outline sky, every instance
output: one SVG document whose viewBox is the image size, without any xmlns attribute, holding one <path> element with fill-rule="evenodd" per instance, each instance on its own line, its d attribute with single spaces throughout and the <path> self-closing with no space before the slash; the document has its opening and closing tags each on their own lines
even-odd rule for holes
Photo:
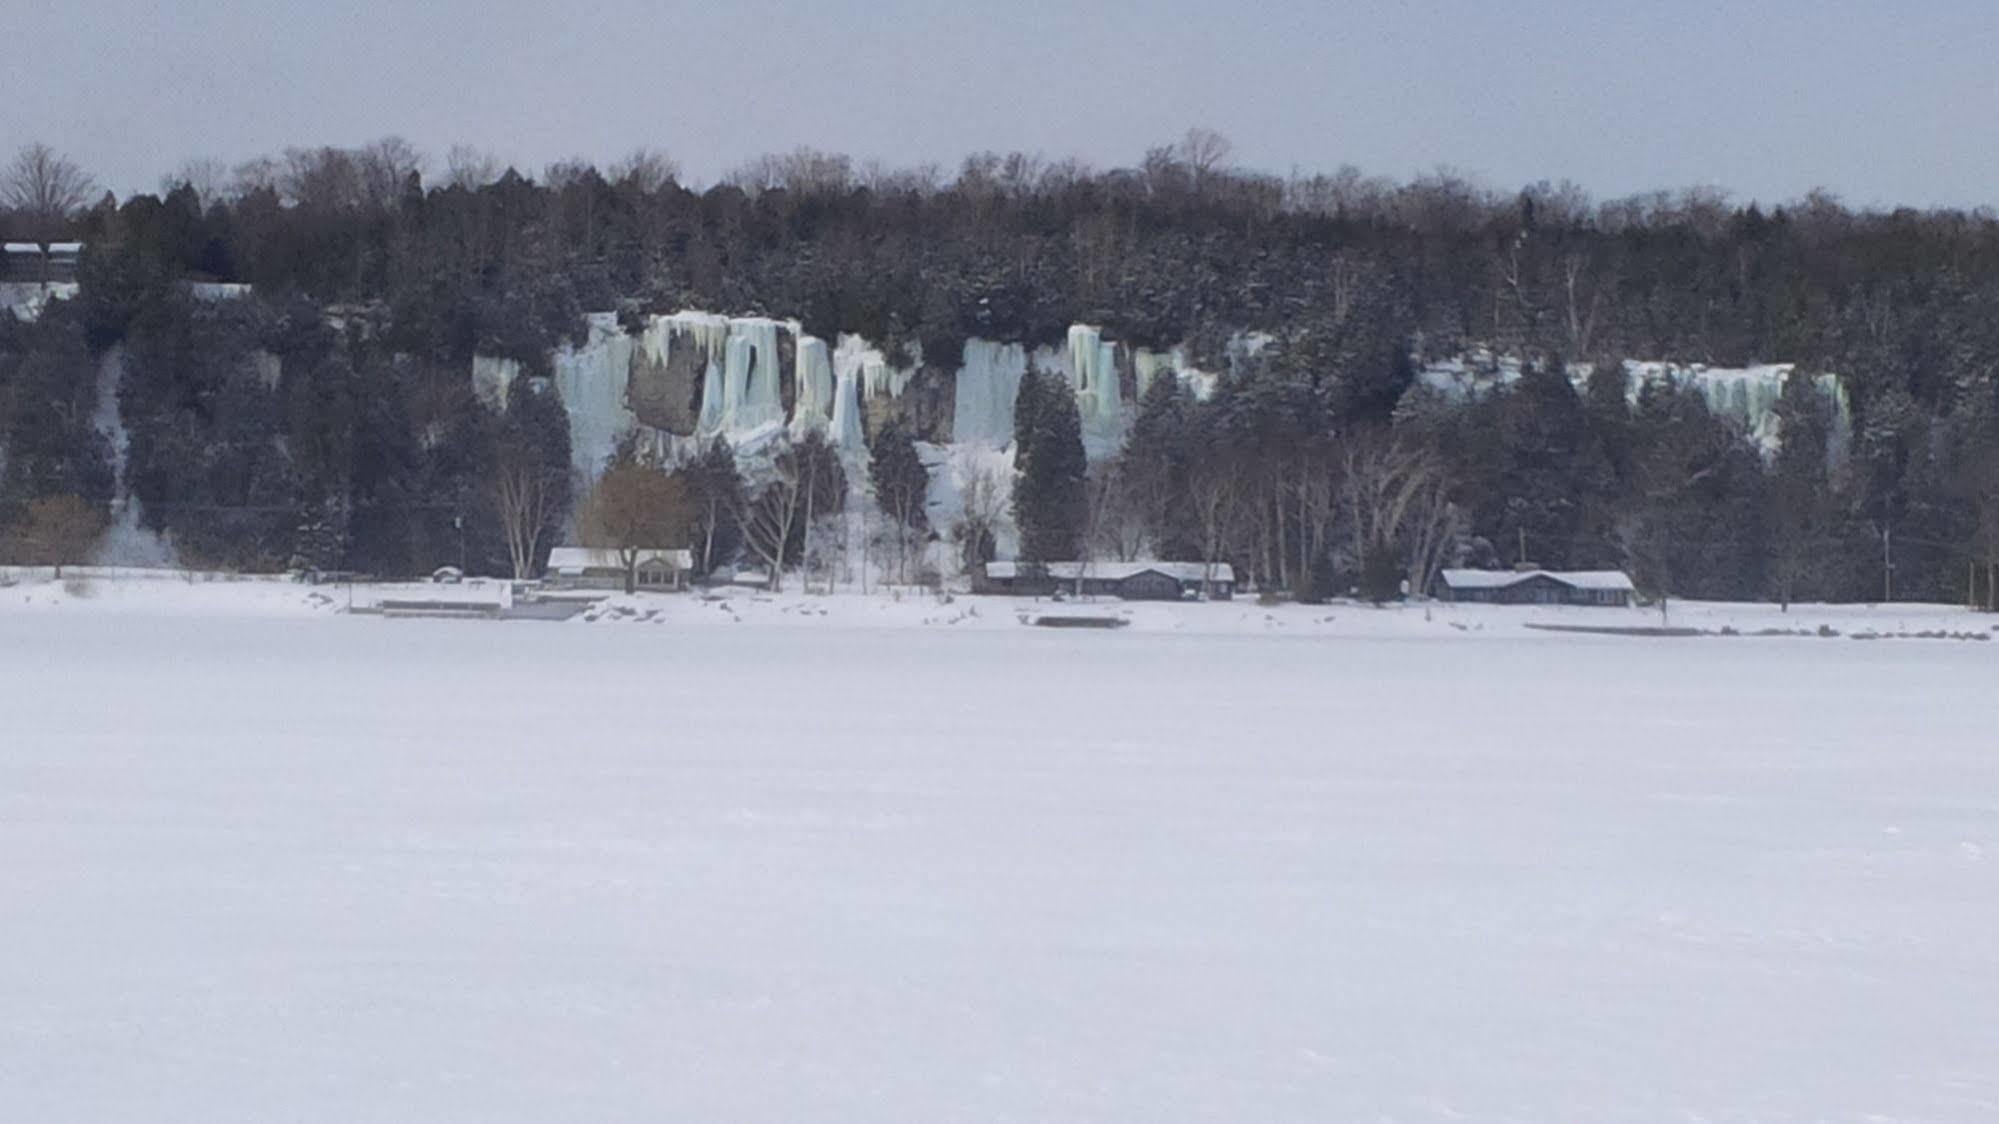
<svg viewBox="0 0 1999 1124">
<path fill-rule="evenodd" d="M 1399 180 L 1447 166 L 1507 191 L 1540 180 L 1575 180 L 1601 199 L 1694 185 L 1723 186 L 1737 198 L 1779 202 L 1822 187 L 1857 205 L 1999 205 L 1999 4 L 1988 0 L 1734 0 L 1507 0 L 1163 0 L 926 2 L 922 0 L 578 0 L 78 0 L 68 3 L 0 2 L 0 153 L 39 138 L 69 154 L 119 195 L 150 189 L 191 156 L 235 161 L 297 145 L 356 144 L 394 133 L 439 156 L 456 142 L 489 149 L 527 172 L 578 155 L 606 164 L 641 145 L 670 152 L 694 183 L 710 182 L 746 158 L 805 145 L 900 165 L 934 161 L 951 170 L 970 151 L 1021 149 L 1119 167 L 1198 124 L 1231 137 L 1239 165 L 1279 174 L 1354 166 Z"/>
</svg>

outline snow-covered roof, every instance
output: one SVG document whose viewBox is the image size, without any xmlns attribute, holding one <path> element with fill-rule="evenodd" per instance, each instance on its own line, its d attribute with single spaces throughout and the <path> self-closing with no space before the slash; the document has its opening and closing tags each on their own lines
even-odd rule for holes
<svg viewBox="0 0 1999 1124">
<path fill-rule="evenodd" d="M 1057 580 L 1072 581 L 1081 578 L 1121 581 L 1141 573 L 1155 572 L 1182 582 L 1200 582 L 1206 580 L 1233 582 L 1234 576 L 1231 565 L 1219 562 L 1211 570 L 1201 562 L 1164 562 L 1160 561 L 1116 562 L 1095 561 L 1091 562 L 1050 562 L 1040 568 L 1049 577 Z M 997 579 L 1011 579 L 1020 576 L 1021 563 L 996 561 L 986 564 L 987 577 Z"/>
<path fill-rule="evenodd" d="M 558 547 L 551 550 L 547 569 L 552 572 L 567 575 L 581 574 L 589 570 L 623 570 L 625 564 L 620 551 L 610 548 Z M 647 548 L 638 551 L 637 565 L 642 566 L 664 563 L 683 570 L 692 569 L 693 557 L 690 549 Z"/>
<path fill-rule="evenodd" d="M 10 254 L 28 254 L 40 256 L 42 252 L 40 245 L 35 243 L 17 242 L 9 242 L 4 244 L 4 252 Z"/>
<path fill-rule="evenodd" d="M 189 294 L 198 299 L 212 301 L 235 299 L 247 296 L 253 291 L 252 285 L 240 283 L 192 282 L 188 284 Z"/>
<path fill-rule="evenodd" d="M 1505 589 L 1537 576 L 1548 578 L 1576 589 L 1598 591 L 1634 591 L 1635 587 L 1629 577 L 1621 571 L 1557 571 L 1535 570 L 1515 571 L 1447 569 L 1440 572 L 1441 579 L 1451 588 L 1460 590 L 1479 589 Z"/>
<path fill-rule="evenodd" d="M 85 245 L 80 242 L 59 242 L 49 244 L 48 251 L 51 255 L 80 255 Z"/>
</svg>

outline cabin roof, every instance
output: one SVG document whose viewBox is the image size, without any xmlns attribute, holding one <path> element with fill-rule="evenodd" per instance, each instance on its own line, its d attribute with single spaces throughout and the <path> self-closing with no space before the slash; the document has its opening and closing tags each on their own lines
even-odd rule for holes
<svg viewBox="0 0 1999 1124">
<path fill-rule="evenodd" d="M 1043 564 L 1040 568 L 1049 578 L 1065 581 L 1088 579 L 1122 581 L 1142 573 L 1153 572 L 1181 582 L 1200 582 L 1206 580 L 1234 583 L 1233 568 L 1226 563 L 1217 563 L 1211 570 L 1202 562 L 1150 561 L 1118 562 L 1093 561 L 1089 562 L 1054 562 Z M 988 578 L 1006 580 L 1020 577 L 1024 563 L 995 561 L 985 565 Z"/>
<path fill-rule="evenodd" d="M 623 570 L 624 563 L 619 550 L 612 548 L 597 548 L 567 546 L 551 549 L 547 569 L 554 573 L 570 575 L 583 573 L 589 570 Z M 692 568 L 693 560 L 691 549 L 643 548 L 638 551 L 637 566 L 665 565 L 684 570 Z"/>
<path fill-rule="evenodd" d="M 1551 580 L 1574 589 L 1592 591 L 1633 592 L 1636 588 L 1627 574 L 1613 570 L 1583 571 L 1551 571 L 1538 569 L 1522 571 L 1447 569 L 1440 572 L 1440 579 L 1454 590 L 1492 590 L 1507 589 L 1539 577 Z"/>
</svg>

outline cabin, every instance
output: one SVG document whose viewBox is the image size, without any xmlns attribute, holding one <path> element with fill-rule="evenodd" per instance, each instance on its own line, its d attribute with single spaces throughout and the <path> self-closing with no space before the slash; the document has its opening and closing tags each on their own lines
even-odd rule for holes
<svg viewBox="0 0 1999 1124">
<path fill-rule="evenodd" d="M 591 589 L 623 591 L 625 583 L 625 560 L 618 549 L 565 546 L 552 549 L 546 569 L 546 583 L 550 588 L 580 590 Z M 693 565 L 692 551 L 687 549 L 646 548 L 637 551 L 636 582 L 639 591 L 681 590 Z"/>
<path fill-rule="evenodd" d="M 7 242 L 0 251 L 4 256 L 4 270 L 0 270 L 0 275 L 10 282 L 40 284 L 71 284 L 77 282 L 83 244 L 76 242 L 51 243 L 45 249 L 41 244 L 30 242 Z"/>
<path fill-rule="evenodd" d="M 1621 571 L 1549 571 L 1537 569 L 1507 571 L 1448 569 L 1439 572 L 1431 587 L 1431 595 L 1440 601 L 1505 604 L 1568 605 L 1629 607 L 1637 595 L 1631 579 Z"/>
<path fill-rule="evenodd" d="M 1185 600 L 1205 595 L 1216 600 L 1232 599 L 1236 578 L 1230 565 L 1220 562 L 1211 568 L 1200 562 L 1060 562 L 1042 563 L 988 562 L 975 586 L 977 592 L 1021 596 L 1047 596 L 1059 593 L 1093 597 L 1114 597 L 1125 600 Z"/>
</svg>

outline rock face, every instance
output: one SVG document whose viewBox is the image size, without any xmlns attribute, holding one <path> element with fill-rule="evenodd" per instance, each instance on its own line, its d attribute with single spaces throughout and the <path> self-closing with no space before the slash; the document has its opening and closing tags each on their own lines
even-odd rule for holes
<svg viewBox="0 0 1999 1124">
<path fill-rule="evenodd" d="M 650 428 L 679 433 L 692 433 L 698 421 L 708 362 L 708 350 L 700 328 L 661 322 L 649 326 L 632 358 L 627 387 L 627 402 L 639 424 Z"/>
</svg>

